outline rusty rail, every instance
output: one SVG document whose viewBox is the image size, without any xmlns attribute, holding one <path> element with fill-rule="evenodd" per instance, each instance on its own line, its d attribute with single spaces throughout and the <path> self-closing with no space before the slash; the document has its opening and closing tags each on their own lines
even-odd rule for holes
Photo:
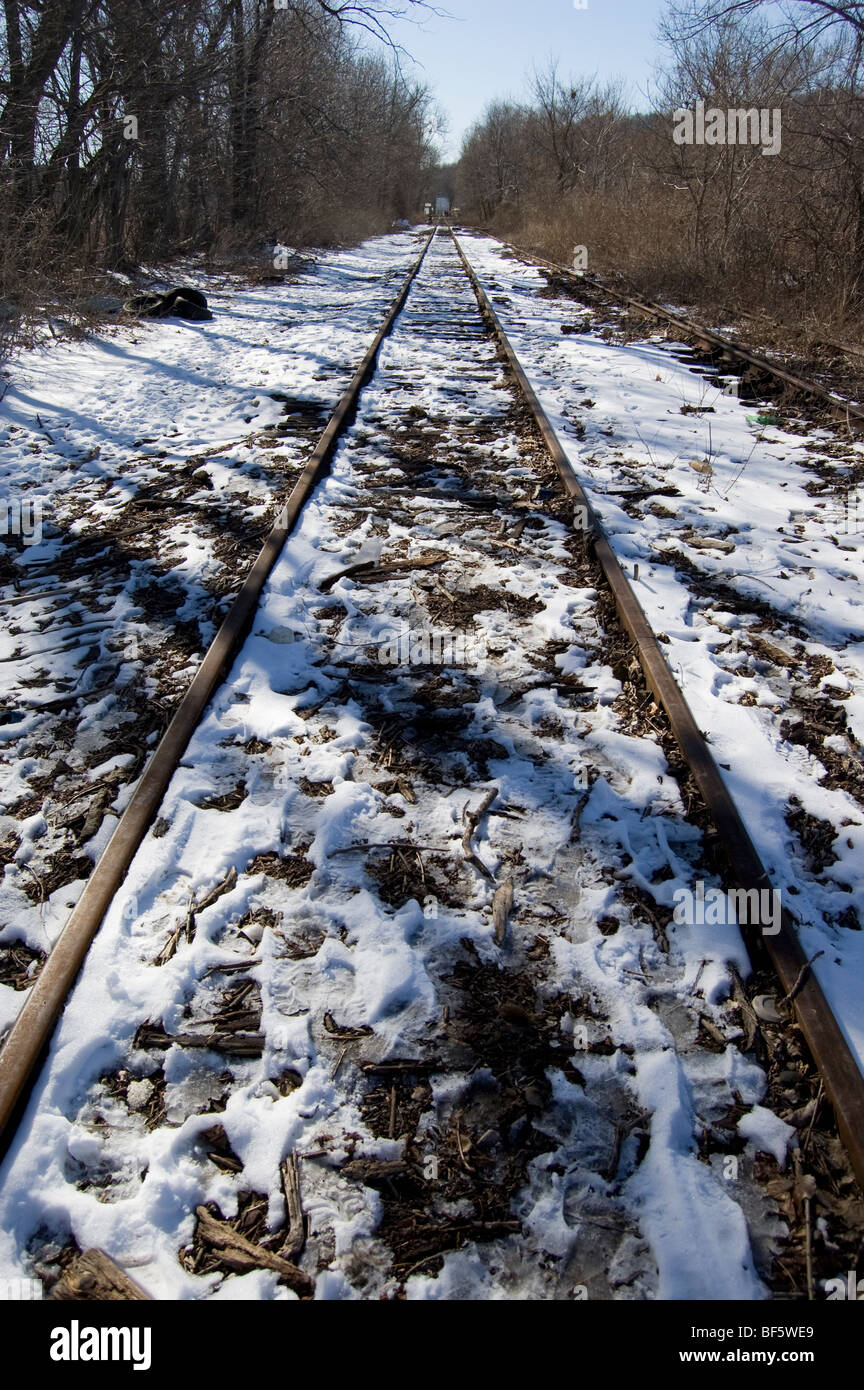
<svg viewBox="0 0 864 1390">
<path fill-rule="evenodd" d="M 355 375 L 325 429 L 170 724 L 144 772 L 134 794 L 0 1052 L 0 1139 L 12 1118 L 52 1032 L 88 950 L 154 818 L 171 779 L 215 689 L 219 685 L 251 624 L 262 590 L 309 497 L 328 470 L 340 436 L 352 420 L 360 393 L 373 373 L 382 344 L 392 330 L 434 238 L 433 231 L 413 265 Z"/>
<path fill-rule="evenodd" d="M 6 1128 L 23 1095 L 91 943 L 157 811 L 167 786 L 209 701 L 249 627 L 263 587 L 311 492 L 328 470 L 338 439 L 353 416 L 359 395 L 374 370 L 383 341 L 391 331 L 432 242 L 431 236 L 410 272 L 344 397 L 340 402 L 149 766 L 0 1054 L 0 1134 Z M 569 496 L 585 511 L 590 537 L 623 623 L 636 646 L 647 683 L 669 717 L 672 729 L 718 829 L 736 885 L 746 890 L 770 888 L 770 880 L 732 798 L 628 580 L 478 278 L 454 234 L 454 241 L 485 318 L 498 340 L 542 434 Z M 838 1125 L 858 1181 L 864 1186 L 864 1078 L 801 948 L 794 919 L 784 910 L 779 934 L 762 938 L 785 993 L 795 992 L 794 1010 L 837 1116 Z"/>
<path fill-rule="evenodd" d="M 483 312 L 497 338 L 544 439 L 568 494 L 585 510 L 595 554 L 611 589 L 620 619 L 634 643 L 649 688 L 665 710 L 682 753 L 698 785 L 718 833 L 737 888 L 758 891 L 771 889 L 771 881 L 720 771 L 663 654 L 662 649 L 606 535 L 478 277 L 454 233 L 454 241 Z M 855 1058 L 802 949 L 793 916 L 784 907 L 779 933 L 760 937 L 786 995 L 795 994 L 793 1008 L 836 1115 L 839 1130 L 859 1184 L 864 1188 L 864 1077 Z"/>
<path fill-rule="evenodd" d="M 564 275 L 579 283 L 587 283 L 615 302 L 623 302 L 643 314 L 664 321 L 706 349 L 719 349 L 726 359 L 736 359 L 772 376 L 797 392 L 815 397 L 827 403 L 834 418 L 849 427 L 864 430 L 864 406 L 832 391 L 816 382 L 800 377 L 725 335 L 680 316 L 656 302 L 610 286 L 597 276 L 582 272 L 543 258 L 515 244 L 504 243 L 523 260 L 554 273 Z"/>
</svg>

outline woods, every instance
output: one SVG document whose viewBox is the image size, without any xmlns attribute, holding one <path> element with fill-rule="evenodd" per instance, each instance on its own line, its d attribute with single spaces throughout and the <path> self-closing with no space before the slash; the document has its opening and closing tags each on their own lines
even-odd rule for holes
<svg viewBox="0 0 864 1390">
<path fill-rule="evenodd" d="M 861 87 L 864 4 L 790 0 L 781 14 L 756 0 L 670 0 L 661 23 L 666 56 L 648 112 L 633 114 L 616 85 L 565 74 L 564 64 L 553 63 L 536 75 L 524 102 L 493 104 L 467 137 L 459 169 L 459 200 L 465 215 L 569 264 L 575 246 L 587 247 L 589 270 L 623 273 L 647 293 L 771 311 L 781 318 L 842 324 L 861 320 L 864 291 L 864 104 Z M 733 109 L 773 132 L 767 150 L 761 143 L 676 141 L 674 112 L 693 109 L 698 102 L 724 112 Z M 777 139 L 771 116 L 779 111 Z"/>
<path fill-rule="evenodd" d="M 420 202 L 423 175 L 433 160 L 434 117 L 427 89 L 404 78 L 385 34 L 387 16 L 424 8 L 419 0 L 391 6 L 373 0 L 353 4 L 308 0 L 156 0 L 3 0 L 0 42 L 0 295 L 8 319 L 92 266 L 116 269 L 181 251 L 216 252 L 262 239 L 325 243 L 381 231 Z"/>
<path fill-rule="evenodd" d="M 217 256 L 269 242 L 334 244 L 384 230 L 398 217 L 418 218 L 435 181 L 437 117 L 429 88 L 406 78 L 386 28 L 392 17 L 426 12 L 421 0 L 151 0 L 3 0 L 0 27 L 0 317 L 7 326 L 51 303 L 65 311 L 101 285 L 97 274 L 192 252 Z M 778 310 L 790 319 L 849 326 L 864 310 L 864 169 L 862 97 L 863 2 L 854 0 L 790 0 L 780 10 L 762 0 L 668 0 L 661 25 L 666 57 L 645 109 L 637 113 L 619 83 L 570 72 L 567 55 L 534 72 L 524 99 L 493 101 L 466 139 L 450 193 L 462 216 L 569 263 L 575 246 L 585 247 L 589 269 L 624 274 L 645 293 Z M 675 114 L 701 105 L 756 117 L 780 113 L 771 144 L 677 138 Z"/>
</svg>

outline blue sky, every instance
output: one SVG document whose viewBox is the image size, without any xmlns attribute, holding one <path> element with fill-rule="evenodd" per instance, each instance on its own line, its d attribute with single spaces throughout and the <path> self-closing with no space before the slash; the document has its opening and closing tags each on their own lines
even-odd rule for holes
<svg viewBox="0 0 864 1390">
<path fill-rule="evenodd" d="M 406 71 L 424 79 L 434 90 L 450 121 L 448 157 L 456 158 L 464 131 L 479 117 L 488 101 L 501 96 L 522 96 L 533 66 L 543 66 L 552 54 L 560 58 L 562 71 L 604 77 L 622 76 L 627 82 L 633 104 L 644 105 L 641 100 L 661 51 L 655 39 L 658 18 L 665 8 L 665 0 L 588 0 L 586 9 L 576 9 L 573 0 L 432 0 L 439 8 L 447 10 L 452 18 L 427 17 L 418 27 L 403 21 L 388 24 L 391 34 L 423 65 L 415 68 L 406 63 Z"/>
</svg>

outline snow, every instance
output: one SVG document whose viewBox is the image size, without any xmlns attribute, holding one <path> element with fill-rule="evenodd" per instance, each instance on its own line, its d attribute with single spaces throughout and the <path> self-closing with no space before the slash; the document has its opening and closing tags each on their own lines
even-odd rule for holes
<svg viewBox="0 0 864 1390">
<path fill-rule="evenodd" d="M 781 731 L 797 681 L 751 654 L 749 634 L 758 620 L 724 610 L 721 589 L 713 605 L 696 594 L 684 571 L 664 562 L 665 551 L 680 551 L 705 575 L 745 602 L 770 603 L 767 639 L 782 650 L 801 642 L 808 657 L 826 657 L 834 670 L 815 686 L 852 692 L 843 705 L 852 737 L 841 737 L 836 748 L 860 767 L 864 727 L 864 500 L 842 508 L 806 491 L 820 481 L 814 463 L 832 469 L 832 433 L 811 427 L 800 433 L 760 423 L 760 411 L 723 392 L 726 379 L 695 375 L 661 336 L 620 346 L 601 337 L 602 313 L 536 293 L 546 282 L 540 271 L 517 262 L 494 239 L 465 236 L 465 249 L 487 291 L 495 294 L 495 309 L 622 564 L 631 576 L 640 568 L 633 586 L 718 763 L 768 872 L 795 919 L 807 958 L 823 952 L 814 969 L 857 1059 L 864 1069 L 864 1023 L 859 984 L 864 968 L 864 934 L 838 925 L 837 917 L 852 906 L 864 925 L 864 807 L 847 791 L 819 785 L 825 770 L 803 745 L 788 741 Z M 834 824 L 836 861 L 820 873 L 812 871 L 783 814 L 793 795 L 811 816 Z M 620 503 L 633 486 L 649 489 L 668 514 L 629 516 Z M 732 551 L 695 549 L 686 542 L 689 534 L 732 539 Z M 564 337 L 560 328 L 575 318 L 594 321 L 588 331 Z M 864 445 L 843 440 L 845 452 L 861 466 Z M 708 459 L 713 470 L 709 483 L 691 465 Z M 710 415 L 682 415 L 682 408 L 710 408 Z M 671 485 L 679 491 L 673 500 L 661 495 Z"/>
<path fill-rule="evenodd" d="M 34 905 L 34 889 L 61 845 L 69 793 L 82 794 L 75 778 L 97 783 L 114 769 L 128 769 L 97 835 L 82 849 L 96 861 L 135 788 L 135 757 L 121 754 L 88 771 L 87 761 L 131 721 L 114 694 L 142 687 L 168 707 L 169 695 L 158 680 L 166 627 L 142 611 L 140 586 L 151 587 L 163 565 L 176 583 L 177 620 L 197 623 L 204 654 L 223 610 L 210 591 L 224 568 L 200 530 L 210 511 L 229 505 L 249 529 L 262 514 L 280 480 L 263 481 L 272 454 L 261 443 L 283 417 L 283 404 L 270 393 L 334 409 L 418 250 L 413 234 L 376 239 L 355 250 L 320 254 L 315 273 L 286 284 L 249 289 L 232 280 L 200 278 L 216 318 L 203 326 L 174 319 L 113 328 L 96 337 L 20 353 L 7 362 L 8 387 L 0 400 L 0 514 L 13 513 L 22 498 L 42 499 L 42 541 L 19 550 L 14 584 L 2 579 L 0 606 L 6 620 L 0 638 L 4 691 L 0 722 L 0 839 L 15 834 L 20 842 L 0 881 L 0 944 L 20 940 L 41 951 L 51 947 L 85 883 L 70 881 Z M 119 555 L 119 578 L 107 580 L 104 602 L 84 575 L 51 576 L 64 536 L 89 536 L 100 520 L 122 518 L 130 504 L 166 487 L 171 508 L 153 540 L 158 553 L 143 560 Z M 52 777 L 48 816 L 19 816 L 15 808 L 34 794 L 30 779 L 51 774 L 59 756 L 66 764 Z M 176 704 L 197 670 L 198 657 L 184 663 L 169 658 L 163 677 Z M 0 985 L 0 1039 L 26 996 Z M 74 738 L 44 706 L 71 693 Z M 170 488 L 193 472 L 213 482 L 180 502 Z M 309 445 L 280 440 L 286 466 Z M 88 671 L 77 665 L 92 640 Z M 113 533 L 105 532 L 105 552 L 118 544 Z"/>
<path fill-rule="evenodd" d="M 751 1144 L 754 1151 L 772 1155 L 781 1169 L 785 1167 L 789 1148 L 796 1137 L 794 1130 L 771 1111 L 761 1106 L 756 1106 L 738 1121 L 738 1133 Z"/>
<path fill-rule="evenodd" d="M 673 1052 L 663 1051 L 647 1056 L 638 1067 L 638 1088 L 641 1102 L 653 1112 L 651 1147 L 635 1176 L 630 1181 L 630 1190 L 640 1209 L 642 1228 L 658 1255 L 660 1278 L 658 1295 L 661 1299 L 726 1301 L 758 1298 L 765 1295 L 752 1263 L 746 1222 L 740 1207 L 689 1149 L 692 1130 L 692 1100 Z M 706 1259 L 706 1250 L 712 1249 L 712 1259 Z"/>
<path fill-rule="evenodd" d="M 407 1276 L 409 1300 L 570 1297 L 590 1279 L 581 1264 L 615 1272 L 614 1297 L 752 1299 L 765 1297 L 736 1192 L 698 1154 L 698 1135 L 739 1097 L 750 1109 L 738 1133 L 776 1154 L 782 1136 L 762 1111 L 766 1077 L 731 1044 L 730 964 L 749 969 L 739 928 L 668 926 L 669 952 L 625 890 L 641 890 L 665 907 L 701 873 L 701 840 L 656 739 L 627 733 L 614 706 L 622 686 L 605 660 L 596 591 L 567 577 L 569 528 L 530 506 L 536 478 L 506 411 L 510 402 L 492 342 L 479 333 L 476 304 L 448 242 L 438 239 L 326 478 L 308 504 L 267 585 L 249 636 L 205 714 L 91 950 L 0 1176 L 0 1275 L 29 1272 L 41 1230 L 105 1250 L 160 1299 L 291 1298 L 270 1274 L 193 1275 L 177 1258 L 193 1237 L 196 1205 L 212 1202 L 230 1219 L 243 1191 L 266 1193 L 270 1232 L 285 1218 L 278 1164 L 289 1152 L 298 1155 L 310 1235 L 306 1260 L 321 1301 L 391 1295 L 390 1255 L 378 1232 L 383 1197 L 339 1173 L 348 1158 L 400 1159 L 405 1145 L 367 1127 L 361 1067 L 448 1046 L 440 981 L 464 941 L 485 965 L 515 964 L 542 938 L 549 950 L 539 1003 L 567 1009 L 533 1127 L 548 1139 L 512 1204 L 522 1234 L 448 1252 L 440 1273 Z M 100 457 L 80 466 L 93 478 L 137 438 L 146 404 L 154 432 L 177 428 L 176 461 L 217 442 L 242 457 L 246 410 L 276 419 L 260 382 L 302 396 L 322 364 L 363 357 L 372 317 L 359 269 L 376 270 L 381 297 L 417 244 L 399 236 L 324 263 L 322 298 L 302 286 L 217 300 L 215 326 L 143 329 L 141 338 L 62 348 L 33 361 L 9 408 L 54 427 L 67 457 L 89 451 L 99 418 Z M 640 562 L 640 593 L 736 786 L 778 880 L 806 887 L 809 941 L 824 941 L 831 890 L 802 880 L 766 794 L 796 773 L 779 744 L 755 786 L 753 768 L 770 728 L 758 710 L 730 703 L 713 643 L 684 586 L 649 544 L 674 526 L 639 531 L 606 491 L 617 475 L 593 433 L 594 463 L 566 421 L 574 396 L 597 395 L 597 423 L 632 442 L 645 427 L 683 492 L 675 524 L 703 525 L 706 504 L 682 458 L 696 450 L 692 425 L 667 417 L 693 380 L 661 345 L 558 344 L 559 306 L 534 300 L 535 275 L 504 260 L 493 242 L 470 244 L 486 279 L 506 284 L 514 338 L 623 557 Z M 505 596 L 477 617 L 489 655 L 466 675 L 476 688 L 464 710 L 472 739 L 494 739 L 483 777 L 471 773 L 458 742 L 435 749 L 440 771 L 413 767 L 414 798 L 385 789 L 388 721 L 411 739 L 413 673 L 380 671 L 374 714 L 356 671 L 395 626 L 415 619 L 437 583 L 450 593 L 483 585 Z M 503 564 L 486 516 L 433 508 L 421 493 L 376 510 L 365 487 L 400 480 L 391 451 L 409 405 L 428 413 L 431 450 L 467 451 L 479 490 L 496 480 L 521 497 L 534 524 Z M 163 1053 L 134 1045 L 137 1028 L 148 1021 L 175 1035 L 212 1017 L 230 964 L 261 989 L 263 1056 L 244 1059 L 173 1045 Z M 371 849 L 407 838 L 450 864 L 453 894 L 388 906 L 367 871 Z M 768 563 L 781 463 L 765 445 L 731 494 L 751 578 Z M 474 841 L 489 870 L 518 878 L 509 942 L 499 951 L 492 925 L 493 884 L 459 866 L 465 811 L 491 786 L 498 794 Z M 429 1155 L 475 1092 L 498 1084 L 491 1071 L 451 1069 L 437 1078 L 415 1142 Z M 371 585 L 333 575 L 360 561 L 437 547 L 446 533 L 446 557 L 435 572 Z M 722 481 L 732 482 L 749 431 L 732 402 L 714 428 Z M 163 966 L 154 963 L 191 904 L 224 881 L 230 869 L 238 875 Z M 244 1169 L 239 1177 L 209 1164 L 200 1142 L 216 1115 Z M 269 854 L 303 856 L 310 880 L 293 888 L 252 866 Z M 177 521 L 173 563 L 199 579 L 208 554 Z M 149 1084 L 165 1080 L 166 1123 L 148 1129 L 140 1106 Z M 35 941 L 63 917 L 53 899 L 25 919 Z M 121 1065 L 133 1075 L 132 1105 L 109 1093 L 102 1078 Z M 708 1016 L 731 1045 L 710 1054 L 697 1041 L 699 1016 Z M 578 707 L 558 693 L 557 680 L 570 671 L 595 698 Z M 328 296 L 357 270 L 354 306 L 337 317 Z M 516 623 L 502 604 L 516 595 L 537 601 L 536 616 Z M 799 753 L 808 807 L 844 799 L 814 788 Z M 496 421 L 498 438 L 466 444 L 478 416 Z M 367 1033 L 339 1051 L 325 1020 Z M 231 811 L 209 803 L 240 787 L 245 799 Z M 208 461 L 216 486 L 229 486 L 233 471 Z M 543 664 L 550 641 L 569 645 L 550 669 Z M 697 558 L 735 580 L 726 556 Z M 276 1084 L 289 1068 L 300 1082 L 287 1094 Z M 248 914 L 271 914 L 277 925 L 250 925 Z M 817 640 L 836 653 L 824 617 Z M 607 937 L 596 924 L 611 915 L 619 926 Z M 859 668 L 845 655 L 842 668 L 853 685 Z M 852 878 L 851 850 L 836 869 Z"/>
</svg>

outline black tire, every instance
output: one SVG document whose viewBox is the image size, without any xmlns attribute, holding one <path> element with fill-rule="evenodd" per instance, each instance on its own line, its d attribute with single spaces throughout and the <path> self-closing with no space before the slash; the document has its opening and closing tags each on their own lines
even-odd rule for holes
<svg viewBox="0 0 864 1390">
<path fill-rule="evenodd" d="M 205 295 L 201 292 L 191 287 L 181 287 L 176 293 L 192 303 L 204 309 L 208 309 L 208 302 Z"/>
<path fill-rule="evenodd" d="M 206 306 L 206 300 L 203 306 L 196 300 L 189 299 L 184 291 L 176 297 L 169 312 L 173 315 L 187 320 L 200 322 L 212 320 L 213 315 Z"/>
</svg>

